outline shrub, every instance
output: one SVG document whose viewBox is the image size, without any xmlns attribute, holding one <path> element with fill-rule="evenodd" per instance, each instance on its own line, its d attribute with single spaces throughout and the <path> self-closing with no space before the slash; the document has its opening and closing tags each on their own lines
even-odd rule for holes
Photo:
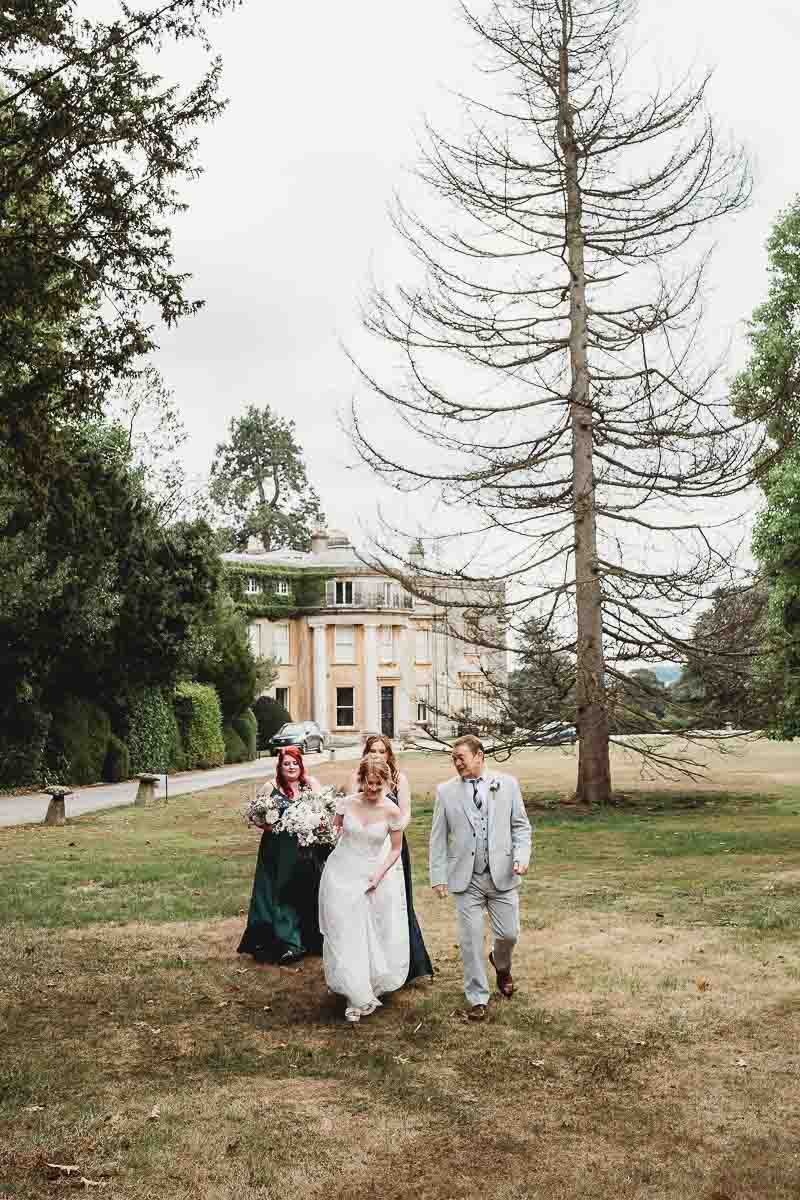
<svg viewBox="0 0 800 1200">
<path fill-rule="evenodd" d="M 14 702 L 0 714 L 0 789 L 9 789 L 41 786 L 44 769 L 44 756 L 51 720 L 50 715 L 42 711 L 30 700 Z"/>
<path fill-rule="evenodd" d="M 244 741 L 232 726 L 224 726 L 223 733 L 225 752 L 225 763 L 237 763 L 244 762 L 247 758 L 247 748 Z"/>
<path fill-rule="evenodd" d="M 256 702 L 253 707 L 258 727 L 258 749 L 267 749 L 270 738 L 275 734 L 280 727 L 292 719 L 288 711 L 272 697 L 261 696 Z"/>
<path fill-rule="evenodd" d="M 256 718 L 252 710 L 248 708 L 231 723 L 233 728 L 242 740 L 245 746 L 247 760 L 252 760 L 256 758 L 257 754 L 258 726 Z"/>
<path fill-rule="evenodd" d="M 120 782 L 130 778 L 131 773 L 130 766 L 130 755 L 128 747 L 124 741 L 112 734 L 109 741 L 105 758 L 102 777 L 106 782 L 113 783 Z"/>
<path fill-rule="evenodd" d="M 130 769 L 132 776 L 145 772 L 166 773 L 182 767 L 183 756 L 178 725 L 175 713 L 162 692 L 155 688 L 146 688 L 136 693 L 131 699 L 128 706 L 128 733 L 127 740 L 130 756 Z"/>
<path fill-rule="evenodd" d="M 106 753 L 111 735 L 111 722 L 107 713 L 91 701 L 73 696 L 64 696 L 54 713 L 49 733 L 46 757 L 48 772 L 60 782 L 81 785 L 94 783 L 102 779 Z"/>
<path fill-rule="evenodd" d="M 216 690 L 210 686 L 192 682 L 183 682 L 177 685 L 175 693 L 175 709 L 183 745 L 183 765 L 185 769 L 206 768 L 220 765 L 226 760 L 225 743 L 223 738 L 221 706 Z"/>
</svg>

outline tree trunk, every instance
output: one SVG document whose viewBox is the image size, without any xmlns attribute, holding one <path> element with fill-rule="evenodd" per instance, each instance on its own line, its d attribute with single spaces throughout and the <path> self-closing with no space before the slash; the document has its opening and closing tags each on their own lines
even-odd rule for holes
<svg viewBox="0 0 800 1200">
<path fill-rule="evenodd" d="M 570 397 L 572 436 L 577 632 L 576 694 L 579 759 L 576 798 L 586 804 L 605 804 L 611 798 L 608 719 L 605 697 L 604 664 L 602 633 L 602 596 L 597 550 L 591 397 L 587 342 L 586 287 L 581 195 L 579 185 L 578 154 L 569 86 L 569 62 L 565 13 L 564 38 L 560 54 L 559 91 L 560 108 L 559 139 L 564 159 L 567 246 L 570 275 L 570 354 L 572 379 Z"/>
</svg>

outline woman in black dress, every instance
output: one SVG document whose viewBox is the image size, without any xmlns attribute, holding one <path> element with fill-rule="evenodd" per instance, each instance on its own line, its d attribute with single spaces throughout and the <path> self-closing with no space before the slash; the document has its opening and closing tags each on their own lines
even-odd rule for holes
<svg viewBox="0 0 800 1200">
<path fill-rule="evenodd" d="M 274 833 L 268 825 L 261 836 L 247 924 L 237 952 L 251 954 L 257 962 L 289 965 L 300 960 L 307 954 L 321 954 L 322 942 L 318 919 L 318 897 L 320 876 L 330 848 L 317 846 L 302 849 L 293 835 L 285 832 Z M 318 780 L 307 776 L 301 751 L 293 746 L 280 751 L 272 792 L 281 811 L 308 792 L 320 792 Z"/>
<path fill-rule="evenodd" d="M 413 906 L 413 883 L 408 844 L 404 833 L 401 858 L 405 882 L 406 902 L 409 925 L 409 941 L 410 949 L 409 970 L 406 983 L 419 978 L 432 977 L 433 969 Z M 398 769 L 390 738 L 378 734 L 367 737 L 362 752 L 362 760 L 372 754 L 380 755 L 388 765 L 392 782 L 389 797 L 396 802 L 401 811 L 406 826 L 411 820 L 411 792 L 407 776 Z M 358 769 L 350 780 L 350 794 L 358 791 Z"/>
</svg>

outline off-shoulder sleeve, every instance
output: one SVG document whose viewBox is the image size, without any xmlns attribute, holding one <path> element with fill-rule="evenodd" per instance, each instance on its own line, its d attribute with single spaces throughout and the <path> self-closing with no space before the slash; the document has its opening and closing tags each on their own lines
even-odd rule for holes
<svg viewBox="0 0 800 1200">
<path fill-rule="evenodd" d="M 392 803 L 389 808 L 388 817 L 388 827 L 391 832 L 403 831 L 406 826 L 407 820 L 396 804 Z"/>
<path fill-rule="evenodd" d="M 353 797 L 349 795 L 336 796 L 335 814 L 339 816 L 344 815 L 351 805 Z"/>
</svg>

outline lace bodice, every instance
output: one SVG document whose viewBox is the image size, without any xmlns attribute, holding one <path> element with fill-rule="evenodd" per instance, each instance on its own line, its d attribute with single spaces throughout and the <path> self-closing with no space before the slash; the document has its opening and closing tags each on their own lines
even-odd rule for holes
<svg viewBox="0 0 800 1200">
<path fill-rule="evenodd" d="M 360 855 L 366 860 L 373 862 L 381 856 L 389 832 L 402 829 L 403 825 L 402 816 L 395 804 L 387 804 L 382 814 L 368 812 L 370 819 L 365 821 L 362 814 L 353 810 L 353 801 L 349 800 L 341 805 L 343 818 L 342 831 L 338 845 L 342 850 Z"/>
</svg>

